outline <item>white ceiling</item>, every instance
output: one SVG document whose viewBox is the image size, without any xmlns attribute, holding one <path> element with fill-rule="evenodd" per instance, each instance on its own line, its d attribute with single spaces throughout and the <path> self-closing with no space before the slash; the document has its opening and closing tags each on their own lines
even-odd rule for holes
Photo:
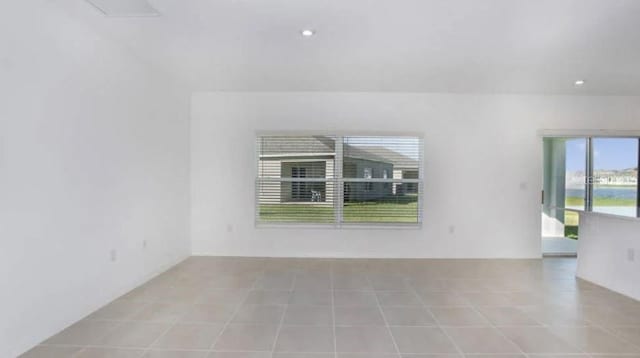
<svg viewBox="0 0 640 358">
<path fill-rule="evenodd" d="M 636 0 L 148 0 L 162 15 L 158 17 L 107 18 L 82 0 L 59 0 L 107 35 L 125 44 L 138 56 L 156 64 L 189 83 L 193 90 L 322 91 L 403 91 L 503 93 L 605 94 L 640 94 L 640 1 Z M 316 29 L 316 35 L 310 38 L 300 37 L 300 29 Z M 587 85 L 575 89 L 573 82 L 585 78 Z"/>
</svg>

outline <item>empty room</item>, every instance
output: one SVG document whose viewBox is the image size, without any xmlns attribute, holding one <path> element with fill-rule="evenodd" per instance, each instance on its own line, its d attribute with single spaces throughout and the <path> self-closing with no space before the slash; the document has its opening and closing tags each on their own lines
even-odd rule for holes
<svg viewBox="0 0 640 358">
<path fill-rule="evenodd" d="M 0 8 L 0 358 L 640 358 L 640 0 L 2 0 Z"/>
</svg>

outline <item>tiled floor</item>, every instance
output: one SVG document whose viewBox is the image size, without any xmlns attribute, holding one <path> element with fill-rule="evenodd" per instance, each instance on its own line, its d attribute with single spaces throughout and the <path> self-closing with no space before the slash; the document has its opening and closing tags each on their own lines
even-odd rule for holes
<svg viewBox="0 0 640 358">
<path fill-rule="evenodd" d="M 640 357 L 640 303 L 599 287 L 574 278 L 575 260 L 564 258 L 537 260 L 351 260 L 223 258 L 193 257 L 131 292 L 49 339 L 23 357 L 97 357 L 276 358 L 441 357 Z"/>
</svg>

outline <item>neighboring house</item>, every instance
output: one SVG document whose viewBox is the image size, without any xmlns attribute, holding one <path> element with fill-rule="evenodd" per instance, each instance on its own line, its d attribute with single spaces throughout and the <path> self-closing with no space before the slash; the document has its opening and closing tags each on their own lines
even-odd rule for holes
<svg viewBox="0 0 640 358">
<path fill-rule="evenodd" d="M 335 139 L 325 136 L 288 137 L 261 137 L 260 144 L 259 175 L 264 178 L 334 178 Z M 344 153 L 343 178 L 418 178 L 418 164 L 416 160 L 381 146 L 356 146 L 345 144 L 343 148 Z M 330 182 L 299 182 L 293 180 L 285 182 L 275 181 L 262 185 L 260 189 L 260 203 L 312 203 L 332 205 L 335 189 L 334 184 Z M 345 201 L 358 201 L 373 200 L 392 195 L 401 195 L 407 193 L 417 193 L 417 189 L 408 184 L 359 182 L 344 184 Z"/>
</svg>

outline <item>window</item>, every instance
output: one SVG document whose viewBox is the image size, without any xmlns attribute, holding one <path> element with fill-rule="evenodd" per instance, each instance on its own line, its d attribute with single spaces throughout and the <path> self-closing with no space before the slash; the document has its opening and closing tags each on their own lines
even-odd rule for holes
<svg viewBox="0 0 640 358">
<path fill-rule="evenodd" d="M 638 192 L 638 163 L 640 155 L 640 137 L 586 137 L 558 138 L 544 138 L 545 175 L 544 180 L 543 212 L 546 216 L 542 222 L 550 217 L 557 227 L 565 227 L 565 236 L 577 235 L 577 222 L 578 218 L 576 214 L 562 209 L 573 209 L 631 217 L 639 217 L 640 211 Z M 548 224 L 547 229 L 554 226 Z"/>
<path fill-rule="evenodd" d="M 403 136 L 354 136 L 322 135 L 295 136 L 290 135 L 260 135 L 257 139 L 258 174 L 256 180 L 256 223 L 261 224 L 317 224 L 337 227 L 352 225 L 363 225 L 386 224 L 415 226 L 421 224 L 422 150 L 422 141 L 419 137 Z"/>
<path fill-rule="evenodd" d="M 384 179 L 388 179 L 389 177 L 389 173 L 388 169 L 384 169 L 382 178 Z M 385 189 L 391 188 L 390 187 L 390 183 L 388 182 L 384 182 L 383 185 Z"/>
<path fill-rule="evenodd" d="M 307 193 L 306 182 L 291 182 L 291 196 L 292 200 L 304 201 Z M 306 168 L 302 167 L 291 167 L 292 174 L 291 174 L 292 178 L 306 178 Z"/>
<path fill-rule="evenodd" d="M 363 178 L 366 179 L 372 179 L 373 177 L 373 169 L 371 168 L 364 168 L 363 173 Z M 366 182 L 365 185 L 365 190 L 369 191 L 373 190 L 373 183 L 371 182 Z"/>
</svg>

